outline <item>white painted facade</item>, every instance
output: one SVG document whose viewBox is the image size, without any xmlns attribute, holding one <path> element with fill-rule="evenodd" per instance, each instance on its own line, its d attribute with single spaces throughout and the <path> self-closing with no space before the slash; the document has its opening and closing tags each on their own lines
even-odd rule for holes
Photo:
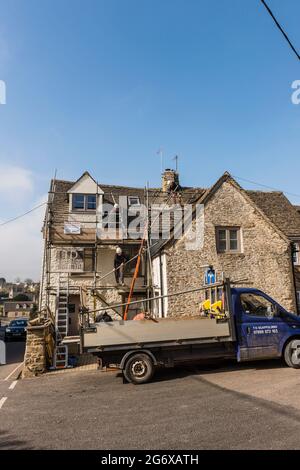
<svg viewBox="0 0 300 470">
<path fill-rule="evenodd" d="M 166 254 L 161 254 L 154 257 L 152 261 L 152 265 L 153 285 L 156 296 L 166 295 L 168 294 L 167 271 L 166 258 Z M 154 313 L 161 317 L 168 317 L 168 298 L 164 298 L 154 302 Z"/>
</svg>

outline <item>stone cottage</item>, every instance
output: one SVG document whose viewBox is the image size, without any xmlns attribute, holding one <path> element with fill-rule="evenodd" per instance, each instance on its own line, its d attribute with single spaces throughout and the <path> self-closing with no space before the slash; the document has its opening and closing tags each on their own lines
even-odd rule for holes
<svg viewBox="0 0 300 470">
<path fill-rule="evenodd" d="M 160 243 L 152 252 L 155 290 L 160 296 L 199 286 L 203 281 L 205 269 L 209 266 L 213 266 L 219 276 L 229 277 L 246 285 L 261 289 L 274 298 L 287 309 L 295 312 L 299 310 L 300 288 L 299 254 L 300 228 L 300 216 L 297 210 L 281 192 L 266 192 L 245 190 L 226 172 L 212 187 L 204 192 L 195 203 L 204 205 L 204 233 L 203 245 L 200 249 L 190 250 L 186 248 L 186 234 L 178 239 L 171 238 Z M 160 316 L 166 316 L 199 313 L 199 306 L 202 299 L 199 292 L 162 299 L 159 309 Z"/>
</svg>

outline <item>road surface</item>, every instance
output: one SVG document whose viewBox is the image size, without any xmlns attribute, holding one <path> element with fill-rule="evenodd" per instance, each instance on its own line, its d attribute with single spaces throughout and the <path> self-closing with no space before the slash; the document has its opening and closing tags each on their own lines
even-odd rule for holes
<svg viewBox="0 0 300 470">
<path fill-rule="evenodd" d="M 276 360 L 239 366 L 229 363 L 207 367 L 185 368 L 161 371 L 152 383 L 140 386 L 124 384 L 120 375 L 111 372 L 89 371 L 79 372 L 73 371 L 60 374 L 50 374 L 34 379 L 19 380 L 11 391 L 8 386 L 0 392 L 7 397 L 0 411 L 0 448 L 17 449 L 251 449 L 300 449 L 300 371 L 287 368 Z"/>
</svg>

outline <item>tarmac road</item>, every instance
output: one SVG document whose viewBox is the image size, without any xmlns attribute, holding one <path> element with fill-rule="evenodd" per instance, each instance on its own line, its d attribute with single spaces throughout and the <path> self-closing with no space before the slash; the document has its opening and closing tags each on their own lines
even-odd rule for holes
<svg viewBox="0 0 300 470">
<path fill-rule="evenodd" d="M 201 368 L 184 368 L 160 371 L 153 382 L 142 386 L 123 384 L 122 378 L 117 373 L 94 371 L 73 371 L 55 375 L 50 374 L 34 379 L 19 380 L 13 390 L 5 390 L 7 399 L 0 410 L 0 448 L 19 449 L 300 449 L 300 371 L 287 368 L 276 360 L 239 366 L 230 363 Z"/>
</svg>

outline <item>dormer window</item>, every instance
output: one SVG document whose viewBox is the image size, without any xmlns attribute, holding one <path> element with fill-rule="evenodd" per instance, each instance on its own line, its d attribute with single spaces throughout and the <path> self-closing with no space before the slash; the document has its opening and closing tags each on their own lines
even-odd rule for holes
<svg viewBox="0 0 300 470">
<path fill-rule="evenodd" d="M 133 196 L 128 196 L 128 205 L 131 206 L 138 206 L 140 205 L 140 201 L 139 197 Z"/>
<path fill-rule="evenodd" d="M 92 194 L 84 195 L 86 194 L 73 194 L 72 197 L 72 206 L 73 210 L 78 211 L 95 211 L 96 209 L 96 195 Z"/>
</svg>

